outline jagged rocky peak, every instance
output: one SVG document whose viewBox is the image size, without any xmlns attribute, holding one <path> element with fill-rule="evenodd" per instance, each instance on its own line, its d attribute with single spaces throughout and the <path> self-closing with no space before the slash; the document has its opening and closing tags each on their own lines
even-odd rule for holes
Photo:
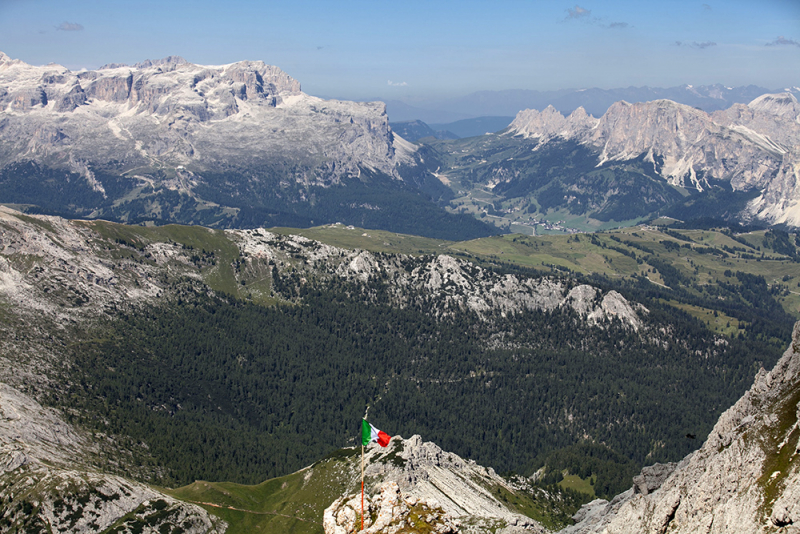
<svg viewBox="0 0 800 534">
<path fill-rule="evenodd" d="M 734 191 L 760 190 L 763 194 L 752 201 L 741 215 L 743 219 L 757 218 L 773 224 L 800 225 L 800 105 L 791 93 L 761 95 L 748 105 L 738 104 L 710 115 L 704 111 L 668 100 L 658 100 L 633 104 L 623 101 L 615 102 L 599 120 L 577 112 L 565 118 L 554 109 L 520 111 L 511 125 L 510 134 L 534 138 L 542 144 L 558 138 L 575 141 L 597 152 L 598 167 L 610 161 L 627 161 L 642 157 L 653 164 L 653 169 L 672 185 L 704 191 L 711 188 L 713 181 L 727 181 Z"/>
<path fill-rule="evenodd" d="M 587 114 L 584 108 L 580 107 L 574 111 L 566 118 L 551 105 L 540 112 L 534 109 L 520 111 L 510 125 L 511 132 L 515 135 L 546 140 L 556 137 L 560 137 L 568 139 L 580 134 L 596 125 L 597 119 Z"/>
<path fill-rule="evenodd" d="M 578 106 L 567 118 L 568 122 L 575 124 L 584 124 L 584 123 L 588 126 L 593 126 L 597 123 L 597 119 L 592 116 L 593 115 L 588 114 L 583 106 Z"/>
<path fill-rule="evenodd" d="M 180 56 L 171 55 L 161 59 L 153 60 L 148 59 L 133 65 L 137 68 L 146 68 L 154 66 L 161 67 L 165 67 L 168 69 L 172 69 L 180 65 L 189 64 L 189 62 Z"/>
<path fill-rule="evenodd" d="M 172 111 L 184 101 L 198 101 L 203 103 L 206 112 L 199 112 L 196 105 L 187 107 L 197 120 L 206 121 L 219 116 L 227 116 L 232 113 L 230 95 L 245 100 L 261 99 L 269 105 L 274 106 L 281 102 L 281 95 L 299 94 L 301 90 L 299 83 L 277 67 L 271 66 L 259 61 L 244 61 L 222 66 L 203 66 L 193 64 L 178 56 L 170 56 L 160 60 L 148 60 L 129 66 L 122 64 L 105 65 L 96 71 L 83 71 L 75 73 L 57 65 L 57 76 L 49 72 L 41 78 L 43 92 L 50 94 L 50 99 L 63 97 L 64 93 L 75 92 L 85 93 L 86 97 L 73 106 L 56 106 L 55 111 L 71 112 L 91 98 L 107 102 L 124 103 L 149 112 L 163 115 Z M 35 104 L 16 108 L 27 111 L 33 110 Z M 179 100 L 170 105 L 169 98 Z"/>
<path fill-rule="evenodd" d="M 652 147 L 662 150 L 672 150 L 685 143 L 684 139 L 694 139 L 708 129 L 711 123 L 710 117 L 703 111 L 668 100 L 656 100 L 656 101 L 632 104 L 622 101 L 613 104 L 601 118 L 591 139 L 597 143 L 611 143 L 618 146 L 617 150 L 636 152 L 635 157 Z"/>
<path fill-rule="evenodd" d="M 7 68 L 9 65 L 13 60 L 8 55 L 1 51 L 0 52 L 0 68 Z"/>
<path fill-rule="evenodd" d="M 753 385 L 737 403 L 722 415 L 702 447 L 676 464 L 658 465 L 646 468 L 634 480 L 634 487 L 609 502 L 597 500 L 585 506 L 576 517 L 579 523 L 564 530 L 564 534 L 652 532 L 686 533 L 798 533 L 800 527 L 800 321 L 794 327 L 791 345 L 769 374 L 763 368 L 758 374 Z"/>
</svg>

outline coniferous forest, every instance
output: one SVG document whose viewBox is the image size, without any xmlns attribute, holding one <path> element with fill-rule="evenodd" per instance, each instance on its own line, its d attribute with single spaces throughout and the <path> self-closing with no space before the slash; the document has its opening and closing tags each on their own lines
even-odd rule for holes
<svg viewBox="0 0 800 534">
<path fill-rule="evenodd" d="M 371 281 L 372 296 L 366 297 L 356 284 L 336 279 L 307 284 L 273 271 L 273 290 L 288 297 L 286 303 L 268 306 L 210 294 L 198 283 L 182 281 L 180 304 L 129 310 L 80 336 L 82 341 L 71 346 L 71 365 L 63 368 L 67 385 L 51 395 L 50 403 L 68 407 L 74 422 L 121 440 L 126 438 L 137 463 L 151 467 L 152 481 L 175 486 L 199 479 L 254 483 L 297 470 L 343 446 L 354 445 L 366 405 L 373 423 L 394 436 L 418 434 L 448 450 L 503 472 L 530 474 L 545 464 L 552 483 L 562 470 L 593 478 L 598 495 L 611 496 L 630 487 L 630 479 L 641 466 L 660 461 L 676 461 L 700 445 L 720 414 L 748 388 L 760 365 L 770 367 L 780 355 L 782 343 L 762 343 L 747 337 L 719 338 L 698 321 L 659 304 L 658 295 L 637 294 L 650 309 L 640 333 L 619 323 L 591 326 L 567 309 L 479 317 L 466 310 L 435 318 L 427 312 L 426 295 L 404 308 L 387 304 L 388 282 Z M 775 325 L 781 336 L 786 325 Z M 627 293 L 637 295 L 635 283 Z"/>
</svg>

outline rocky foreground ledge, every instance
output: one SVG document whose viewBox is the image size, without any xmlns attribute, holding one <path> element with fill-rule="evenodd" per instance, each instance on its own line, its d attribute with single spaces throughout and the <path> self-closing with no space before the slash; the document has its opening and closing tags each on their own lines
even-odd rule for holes
<svg viewBox="0 0 800 534">
<path fill-rule="evenodd" d="M 402 492 L 396 482 L 387 482 L 382 485 L 378 494 L 371 497 L 365 496 L 363 501 L 364 529 L 361 531 L 361 500 L 359 494 L 343 496 L 336 500 L 324 513 L 323 526 L 326 534 L 350 534 L 357 531 L 366 534 L 376 534 L 380 533 L 395 534 L 411 529 L 425 530 L 437 534 L 457 534 L 458 530 L 458 522 L 437 503 L 423 500 Z"/>
<path fill-rule="evenodd" d="M 80 533 L 113 532 L 118 534 L 140 532 L 175 532 L 178 527 L 183 534 L 220 534 L 226 531 L 227 525 L 198 506 L 177 500 L 141 483 L 103 472 L 97 465 L 102 463 L 96 443 L 63 420 L 57 411 L 45 408 L 29 397 L 8 385 L 0 383 L 0 532 L 59 532 Z"/>
</svg>

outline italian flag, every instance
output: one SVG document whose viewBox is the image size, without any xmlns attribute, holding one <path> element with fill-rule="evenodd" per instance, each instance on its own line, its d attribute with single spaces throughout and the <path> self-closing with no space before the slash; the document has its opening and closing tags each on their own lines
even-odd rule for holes
<svg viewBox="0 0 800 534">
<path fill-rule="evenodd" d="M 379 430 L 365 420 L 362 420 L 362 445 L 366 446 L 371 442 L 377 442 L 380 446 L 384 447 L 388 446 L 391 437 L 384 432 Z"/>
</svg>

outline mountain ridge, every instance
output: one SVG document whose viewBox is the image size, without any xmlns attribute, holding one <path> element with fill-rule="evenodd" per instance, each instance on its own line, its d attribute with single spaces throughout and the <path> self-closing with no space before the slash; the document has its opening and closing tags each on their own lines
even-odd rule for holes
<svg viewBox="0 0 800 534">
<path fill-rule="evenodd" d="M 729 183 L 733 191 L 758 190 L 763 194 L 749 203 L 743 217 L 763 220 L 771 224 L 800 225 L 800 190 L 797 185 L 800 168 L 800 106 L 792 94 L 784 93 L 777 95 L 763 95 L 746 106 L 740 105 L 710 115 L 702 111 L 667 100 L 636 104 L 621 101 L 613 104 L 601 118 L 595 119 L 580 108 L 565 118 L 551 106 L 542 111 L 526 110 L 520 112 L 510 126 L 508 134 L 537 139 L 541 145 L 555 139 L 573 140 L 599 151 L 597 168 L 607 162 L 632 160 L 644 156 L 644 162 L 651 163 L 655 172 L 674 186 L 697 189 L 700 193 L 712 187 L 712 181 Z"/>
<path fill-rule="evenodd" d="M 495 231 L 480 222 L 446 213 L 436 202 L 451 192 L 421 170 L 416 147 L 391 131 L 383 102 L 360 103 L 321 99 L 302 93 L 299 82 L 278 68 L 259 61 L 245 61 L 218 66 L 195 65 L 175 58 L 143 62 L 131 67 L 112 64 L 101 70 L 73 72 L 59 65 L 31 66 L 2 54 L 0 61 L 0 196 L 6 202 L 36 205 L 45 212 L 129 222 L 175 222 L 222 227 L 295 226 L 337 222 L 451 235 L 466 231 L 472 237 L 491 235 Z"/>
</svg>

